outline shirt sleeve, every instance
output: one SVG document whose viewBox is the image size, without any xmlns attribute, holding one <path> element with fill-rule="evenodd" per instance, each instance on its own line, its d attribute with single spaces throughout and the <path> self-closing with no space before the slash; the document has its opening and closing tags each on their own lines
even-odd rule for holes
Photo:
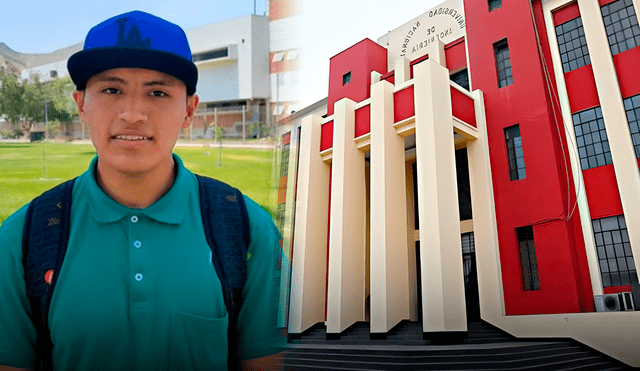
<svg viewBox="0 0 640 371">
<path fill-rule="evenodd" d="M 35 352 L 36 330 L 30 318 L 31 311 L 29 302 L 26 293 L 26 288 L 22 258 L 22 233 L 27 206 L 26 205 L 4 221 L 0 227 L 0 346 L 0 365 L 22 368 L 32 368 L 35 364 Z"/>
<path fill-rule="evenodd" d="M 270 314 L 272 308 L 277 308 L 277 299 L 274 295 L 275 275 L 275 264 L 280 248 L 280 233 L 276 227 L 270 215 L 252 200 L 245 196 L 246 203 L 249 216 L 251 241 L 248 248 L 247 277 L 242 296 L 243 301 L 238 320 L 239 355 L 241 359 L 247 360 L 261 357 L 276 353 L 282 350 L 286 343 L 286 339 L 278 335 L 274 320 Z"/>
</svg>

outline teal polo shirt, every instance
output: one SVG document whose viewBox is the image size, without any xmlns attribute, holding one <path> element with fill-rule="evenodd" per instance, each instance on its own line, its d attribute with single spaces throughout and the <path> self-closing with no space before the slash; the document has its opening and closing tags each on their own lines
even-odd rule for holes
<svg viewBox="0 0 640 371">
<path fill-rule="evenodd" d="M 97 156 L 92 162 L 88 170 L 77 179 L 73 190 L 70 242 L 51 303 L 49 319 L 53 348 L 54 369 L 62 370 L 227 370 L 227 333 L 228 319 L 220 283 L 210 258 L 211 250 L 206 242 L 201 218 L 197 179 L 175 154 L 177 176 L 171 188 L 163 197 L 145 209 L 132 209 L 117 203 L 100 188 L 95 179 Z M 282 344 L 268 323 L 274 258 L 279 248 L 280 235 L 269 214 L 249 198 L 245 197 L 250 221 L 251 242 L 248 248 L 247 279 L 243 294 L 243 304 L 238 319 L 239 351 L 242 359 L 252 359 L 274 353 L 274 345 Z M 28 368 L 32 366 L 36 332 L 30 318 L 30 306 L 26 296 L 21 244 L 26 205 L 8 218 L 0 230 L 0 365 Z"/>
</svg>

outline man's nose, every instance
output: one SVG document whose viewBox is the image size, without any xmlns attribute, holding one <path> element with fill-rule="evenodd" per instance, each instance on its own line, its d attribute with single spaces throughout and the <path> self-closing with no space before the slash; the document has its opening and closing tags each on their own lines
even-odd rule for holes
<svg viewBox="0 0 640 371">
<path fill-rule="evenodd" d="M 123 102 L 119 116 L 123 120 L 129 123 L 139 123 L 146 121 L 148 117 L 146 106 L 144 101 L 144 97 L 140 97 L 139 95 L 135 94 L 130 94 Z"/>
</svg>

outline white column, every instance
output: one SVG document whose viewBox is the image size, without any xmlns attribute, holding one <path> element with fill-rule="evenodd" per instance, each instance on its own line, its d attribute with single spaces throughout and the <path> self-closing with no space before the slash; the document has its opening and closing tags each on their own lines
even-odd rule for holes
<svg viewBox="0 0 640 371">
<path fill-rule="evenodd" d="M 394 77 L 395 85 L 401 84 L 410 79 L 410 62 L 406 57 L 400 57 L 395 60 Z"/>
<path fill-rule="evenodd" d="M 366 206 L 364 154 L 359 151 L 354 141 L 355 119 L 354 102 L 345 98 L 335 103 L 331 189 L 331 198 L 328 287 L 327 304 L 327 334 L 338 334 L 357 321 L 364 320 L 364 294 L 365 250 Z"/>
<path fill-rule="evenodd" d="M 590 54 L 598 57 L 592 58 L 591 62 L 600 101 L 616 177 L 632 250 L 637 270 L 640 271 L 640 225 L 634 222 L 640 220 L 640 175 L 622 99 L 615 69 L 611 55 L 599 4 L 593 1 L 579 0 L 578 3 L 583 21 L 585 35 Z"/>
<path fill-rule="evenodd" d="M 289 324 L 289 333 L 298 334 L 319 322 L 323 322 L 325 318 L 326 263 L 330 169 L 322 160 L 319 155 L 321 131 L 321 116 L 311 115 L 302 119 L 301 130 L 300 153 L 298 172 L 298 183 L 294 238 L 291 280 L 291 294 Z"/>
<path fill-rule="evenodd" d="M 459 213 L 457 194 L 456 169 L 449 76 L 448 70 L 433 60 L 427 60 L 414 66 L 415 113 L 415 124 L 419 220 L 423 323 L 423 332 L 460 331 L 467 331 L 464 289 Z"/>
<path fill-rule="evenodd" d="M 385 80 L 372 86 L 371 107 L 370 183 L 371 187 L 370 220 L 370 278 L 371 285 L 370 304 L 371 308 L 370 329 L 371 333 L 385 333 L 402 320 L 409 318 L 408 263 L 406 196 L 404 139 L 397 135 L 394 126 L 393 85 Z"/>
</svg>

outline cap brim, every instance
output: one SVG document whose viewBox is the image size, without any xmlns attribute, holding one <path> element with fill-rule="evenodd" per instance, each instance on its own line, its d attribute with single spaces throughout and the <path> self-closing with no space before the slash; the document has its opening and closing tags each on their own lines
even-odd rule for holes
<svg viewBox="0 0 640 371">
<path fill-rule="evenodd" d="M 185 82 L 188 96 L 195 94 L 198 75 L 197 68 L 192 61 L 171 53 L 154 50 L 131 48 L 97 48 L 77 52 L 69 58 L 67 65 L 69 73 L 78 90 L 84 90 L 87 82 L 94 75 L 113 68 L 144 68 L 159 71 L 173 76 Z"/>
</svg>

